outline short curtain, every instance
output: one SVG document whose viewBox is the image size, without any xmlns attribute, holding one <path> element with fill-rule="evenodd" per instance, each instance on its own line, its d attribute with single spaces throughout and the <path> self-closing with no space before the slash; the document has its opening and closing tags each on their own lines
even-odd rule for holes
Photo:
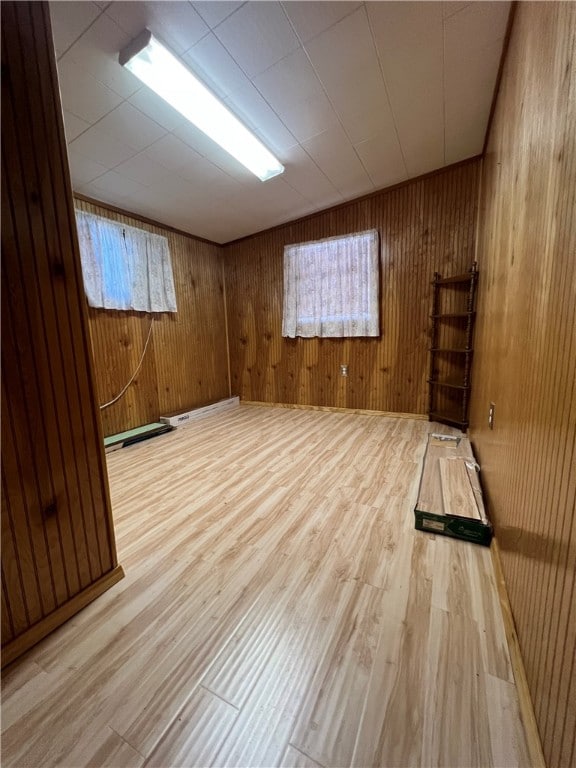
<svg viewBox="0 0 576 768">
<path fill-rule="evenodd" d="M 379 238 L 376 229 L 365 232 L 299 244 L 286 245 L 284 249 L 284 278 L 283 337 L 362 337 L 379 335 Z"/>
<path fill-rule="evenodd" d="M 149 312 L 177 312 L 175 290 L 167 238 L 81 211 L 76 211 L 76 216 L 85 291 L 89 305 L 93 307 L 121 310 L 133 310 Z"/>
</svg>

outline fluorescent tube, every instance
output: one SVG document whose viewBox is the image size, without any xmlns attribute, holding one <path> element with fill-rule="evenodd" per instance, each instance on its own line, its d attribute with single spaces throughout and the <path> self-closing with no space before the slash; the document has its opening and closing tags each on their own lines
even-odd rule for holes
<svg viewBox="0 0 576 768">
<path fill-rule="evenodd" d="M 124 66 L 175 109 L 263 181 L 280 174 L 284 171 L 284 167 L 258 139 L 208 90 L 205 85 L 153 36 L 149 30 L 145 30 L 119 54 L 119 63 Z"/>
</svg>

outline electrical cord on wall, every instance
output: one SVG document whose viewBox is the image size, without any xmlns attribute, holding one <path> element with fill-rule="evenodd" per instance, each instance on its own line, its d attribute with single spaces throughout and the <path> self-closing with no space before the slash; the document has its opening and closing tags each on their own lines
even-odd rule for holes
<svg viewBox="0 0 576 768">
<path fill-rule="evenodd" d="M 124 395 L 136 377 L 142 365 L 148 346 L 151 337 L 154 319 L 151 319 L 151 324 L 141 357 L 137 367 L 132 376 L 128 382 L 117 396 L 110 401 L 98 407 L 102 410 L 116 403 Z"/>
</svg>

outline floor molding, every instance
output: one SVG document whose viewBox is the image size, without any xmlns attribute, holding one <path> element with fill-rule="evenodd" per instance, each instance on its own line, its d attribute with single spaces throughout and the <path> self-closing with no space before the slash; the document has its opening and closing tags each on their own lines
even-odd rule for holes
<svg viewBox="0 0 576 768">
<path fill-rule="evenodd" d="M 95 582 L 76 595 L 29 629 L 2 648 L 2 669 L 18 658 L 57 628 L 123 578 L 125 574 L 122 567 L 118 565 Z"/>
<path fill-rule="evenodd" d="M 392 412 L 376 410 L 350 408 L 330 406 L 325 406 L 302 404 L 255 401 L 241 400 L 241 404 L 250 406 L 283 408 L 287 409 L 310 410 L 361 415 L 379 416 L 397 418 L 401 418 L 417 420 L 428 420 L 427 414 L 420 414 L 396 412 Z"/>
<path fill-rule="evenodd" d="M 518 697 L 521 717 L 523 722 L 528 747 L 530 755 L 530 764 L 532 768 L 546 768 L 546 764 L 543 751 L 521 651 L 503 572 L 499 547 L 495 537 L 490 547 L 505 629 Z"/>
</svg>

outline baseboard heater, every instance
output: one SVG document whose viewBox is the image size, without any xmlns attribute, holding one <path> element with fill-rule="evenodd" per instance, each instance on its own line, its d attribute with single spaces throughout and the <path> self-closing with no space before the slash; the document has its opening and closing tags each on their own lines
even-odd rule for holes
<svg viewBox="0 0 576 768">
<path fill-rule="evenodd" d="M 185 426 L 194 421 L 213 414 L 217 412 L 234 408 L 239 406 L 240 400 L 238 396 L 234 396 L 185 412 L 160 417 L 160 422 L 171 427 L 180 427 Z"/>
<path fill-rule="evenodd" d="M 164 423 L 153 423 L 138 427 L 134 429 L 106 437 L 104 439 L 105 452 L 108 453 L 171 431 L 175 428 Z"/>
</svg>

